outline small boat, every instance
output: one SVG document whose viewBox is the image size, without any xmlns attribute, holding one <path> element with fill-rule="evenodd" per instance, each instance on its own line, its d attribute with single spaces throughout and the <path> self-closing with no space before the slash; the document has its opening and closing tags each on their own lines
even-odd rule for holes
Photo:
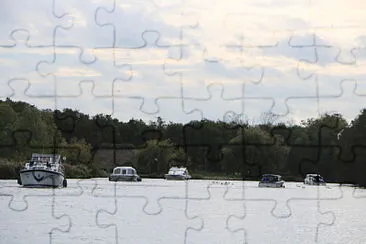
<svg viewBox="0 0 366 244">
<path fill-rule="evenodd" d="M 137 174 L 136 170 L 132 167 L 128 167 L 124 166 L 125 167 L 116 167 L 113 169 L 113 173 L 109 176 L 109 181 L 141 181 L 141 177 Z"/>
<path fill-rule="evenodd" d="M 166 180 L 187 180 L 191 178 L 187 169 L 188 168 L 180 167 L 171 167 L 168 172 L 168 173 L 164 175 Z"/>
<path fill-rule="evenodd" d="M 25 164 L 23 169 L 20 170 L 20 177 L 18 180 L 18 184 L 22 185 L 25 187 L 67 187 L 67 181 L 64 175 L 64 169 L 62 164 L 60 155 L 50 154 L 43 154 L 33 153 L 30 160 Z M 63 159 L 66 160 L 65 156 Z"/>
<path fill-rule="evenodd" d="M 304 180 L 304 184 L 309 185 L 326 185 L 325 181 L 322 176 L 321 176 L 318 174 L 307 174 Z"/>
<path fill-rule="evenodd" d="M 264 174 L 261 179 L 258 185 L 260 187 L 265 187 L 280 188 L 285 187 L 284 182 L 281 178 L 281 176 L 280 175 L 268 174 Z"/>
</svg>

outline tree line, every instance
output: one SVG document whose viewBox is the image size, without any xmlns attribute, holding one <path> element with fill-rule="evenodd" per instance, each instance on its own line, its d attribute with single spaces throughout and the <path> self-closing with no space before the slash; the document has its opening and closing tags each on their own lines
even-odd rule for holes
<svg viewBox="0 0 366 244">
<path fill-rule="evenodd" d="M 154 121 L 146 122 L 136 119 L 130 119 L 127 123 L 103 114 L 91 116 L 72 109 L 54 110 L 41 110 L 28 103 L 7 99 L 0 102 L 0 178 L 16 178 L 20 169 L 33 152 L 56 153 L 66 157 L 65 169 L 67 177 L 103 177 L 108 175 L 113 167 L 120 165 L 133 165 L 141 175 L 161 177 L 172 166 L 186 166 L 195 177 L 211 175 L 243 179 L 258 179 L 261 174 L 268 173 L 282 174 L 286 180 L 303 180 L 306 173 L 319 173 L 329 182 L 349 183 L 366 186 L 366 177 L 362 174 L 366 173 L 366 141 L 366 109 L 362 109 L 355 119 L 348 123 L 341 114 L 324 114 L 317 118 L 311 118 L 304 120 L 299 124 L 276 122 L 276 116 L 270 113 L 265 114 L 260 124 L 250 124 L 246 121 L 213 121 L 209 120 L 191 121 L 185 124 L 165 121 L 159 117 Z M 123 156 L 125 152 L 133 152 L 130 157 Z M 97 156 L 103 150 L 104 157 Z"/>
</svg>

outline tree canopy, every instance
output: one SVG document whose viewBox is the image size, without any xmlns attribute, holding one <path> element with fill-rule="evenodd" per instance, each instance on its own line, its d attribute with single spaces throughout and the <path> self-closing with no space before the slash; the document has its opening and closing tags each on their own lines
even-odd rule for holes
<svg viewBox="0 0 366 244">
<path fill-rule="evenodd" d="M 67 157 L 66 173 L 73 177 L 106 176 L 114 166 L 131 164 L 142 174 L 161 176 L 172 166 L 186 166 L 194 173 L 206 173 L 231 176 L 238 175 L 243 179 L 257 179 L 263 173 L 276 173 L 284 175 L 284 178 L 300 180 L 308 173 L 319 173 L 331 182 L 343 182 L 366 185 L 366 179 L 361 172 L 365 172 L 366 166 L 365 158 L 366 154 L 366 109 L 361 110 L 358 116 L 349 124 L 340 114 L 324 114 L 317 118 L 309 118 L 298 125 L 279 123 L 276 116 L 270 113 L 264 113 L 260 124 L 253 125 L 240 121 L 231 122 L 203 120 L 190 122 L 186 124 L 164 121 L 159 117 L 154 121 L 146 122 L 133 118 L 126 122 L 101 114 L 90 116 L 73 109 L 54 110 L 41 110 L 30 104 L 9 100 L 0 101 L 0 156 L 1 178 L 14 177 L 17 171 L 8 169 L 12 165 L 19 168 L 19 163 L 29 158 L 32 152 L 57 153 Z M 102 151 L 109 156 L 99 157 L 95 156 Z"/>
</svg>

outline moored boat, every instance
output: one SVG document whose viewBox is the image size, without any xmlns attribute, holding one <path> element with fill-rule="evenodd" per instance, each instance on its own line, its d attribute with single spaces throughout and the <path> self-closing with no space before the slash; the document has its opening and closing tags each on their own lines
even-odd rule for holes
<svg viewBox="0 0 366 244">
<path fill-rule="evenodd" d="M 114 168 L 112 173 L 109 177 L 109 181 L 141 181 L 141 177 L 137 174 L 136 170 L 132 167 L 128 167 L 124 166 L 125 167 L 116 167 Z"/>
<path fill-rule="evenodd" d="M 171 167 L 168 172 L 168 173 L 164 175 L 166 180 L 187 180 L 191 178 L 187 169 L 188 168 L 182 167 Z"/>
<path fill-rule="evenodd" d="M 60 155 L 50 154 L 43 154 L 33 153 L 30 160 L 24 164 L 24 168 L 20 170 L 20 177 L 17 183 L 25 187 L 67 187 L 67 181 L 64 175 L 64 169 L 62 164 Z"/>
<path fill-rule="evenodd" d="M 265 187 L 280 188 L 285 187 L 284 182 L 281 178 L 281 176 L 280 175 L 270 174 L 264 174 L 261 179 L 258 185 L 260 187 Z"/>
</svg>

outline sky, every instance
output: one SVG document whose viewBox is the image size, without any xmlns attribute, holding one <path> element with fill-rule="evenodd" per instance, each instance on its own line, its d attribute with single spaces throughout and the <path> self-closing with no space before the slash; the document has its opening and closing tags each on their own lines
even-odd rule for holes
<svg viewBox="0 0 366 244">
<path fill-rule="evenodd" d="M 341 113 L 349 122 L 356 117 L 365 104 L 366 92 L 365 62 L 366 58 L 366 27 L 365 2 L 361 0 L 334 1 L 326 0 L 226 0 L 114 0 L 5 0 L 0 2 L 0 100 L 8 98 L 28 102 L 42 109 L 55 109 L 72 108 L 91 115 L 103 113 L 123 121 L 133 119 L 154 120 L 159 117 L 166 121 L 186 123 L 191 120 L 205 119 L 230 121 L 239 119 L 253 123 L 260 123 L 268 113 L 275 114 L 279 121 L 297 123 L 308 118 L 315 118 L 324 113 Z"/>
</svg>

